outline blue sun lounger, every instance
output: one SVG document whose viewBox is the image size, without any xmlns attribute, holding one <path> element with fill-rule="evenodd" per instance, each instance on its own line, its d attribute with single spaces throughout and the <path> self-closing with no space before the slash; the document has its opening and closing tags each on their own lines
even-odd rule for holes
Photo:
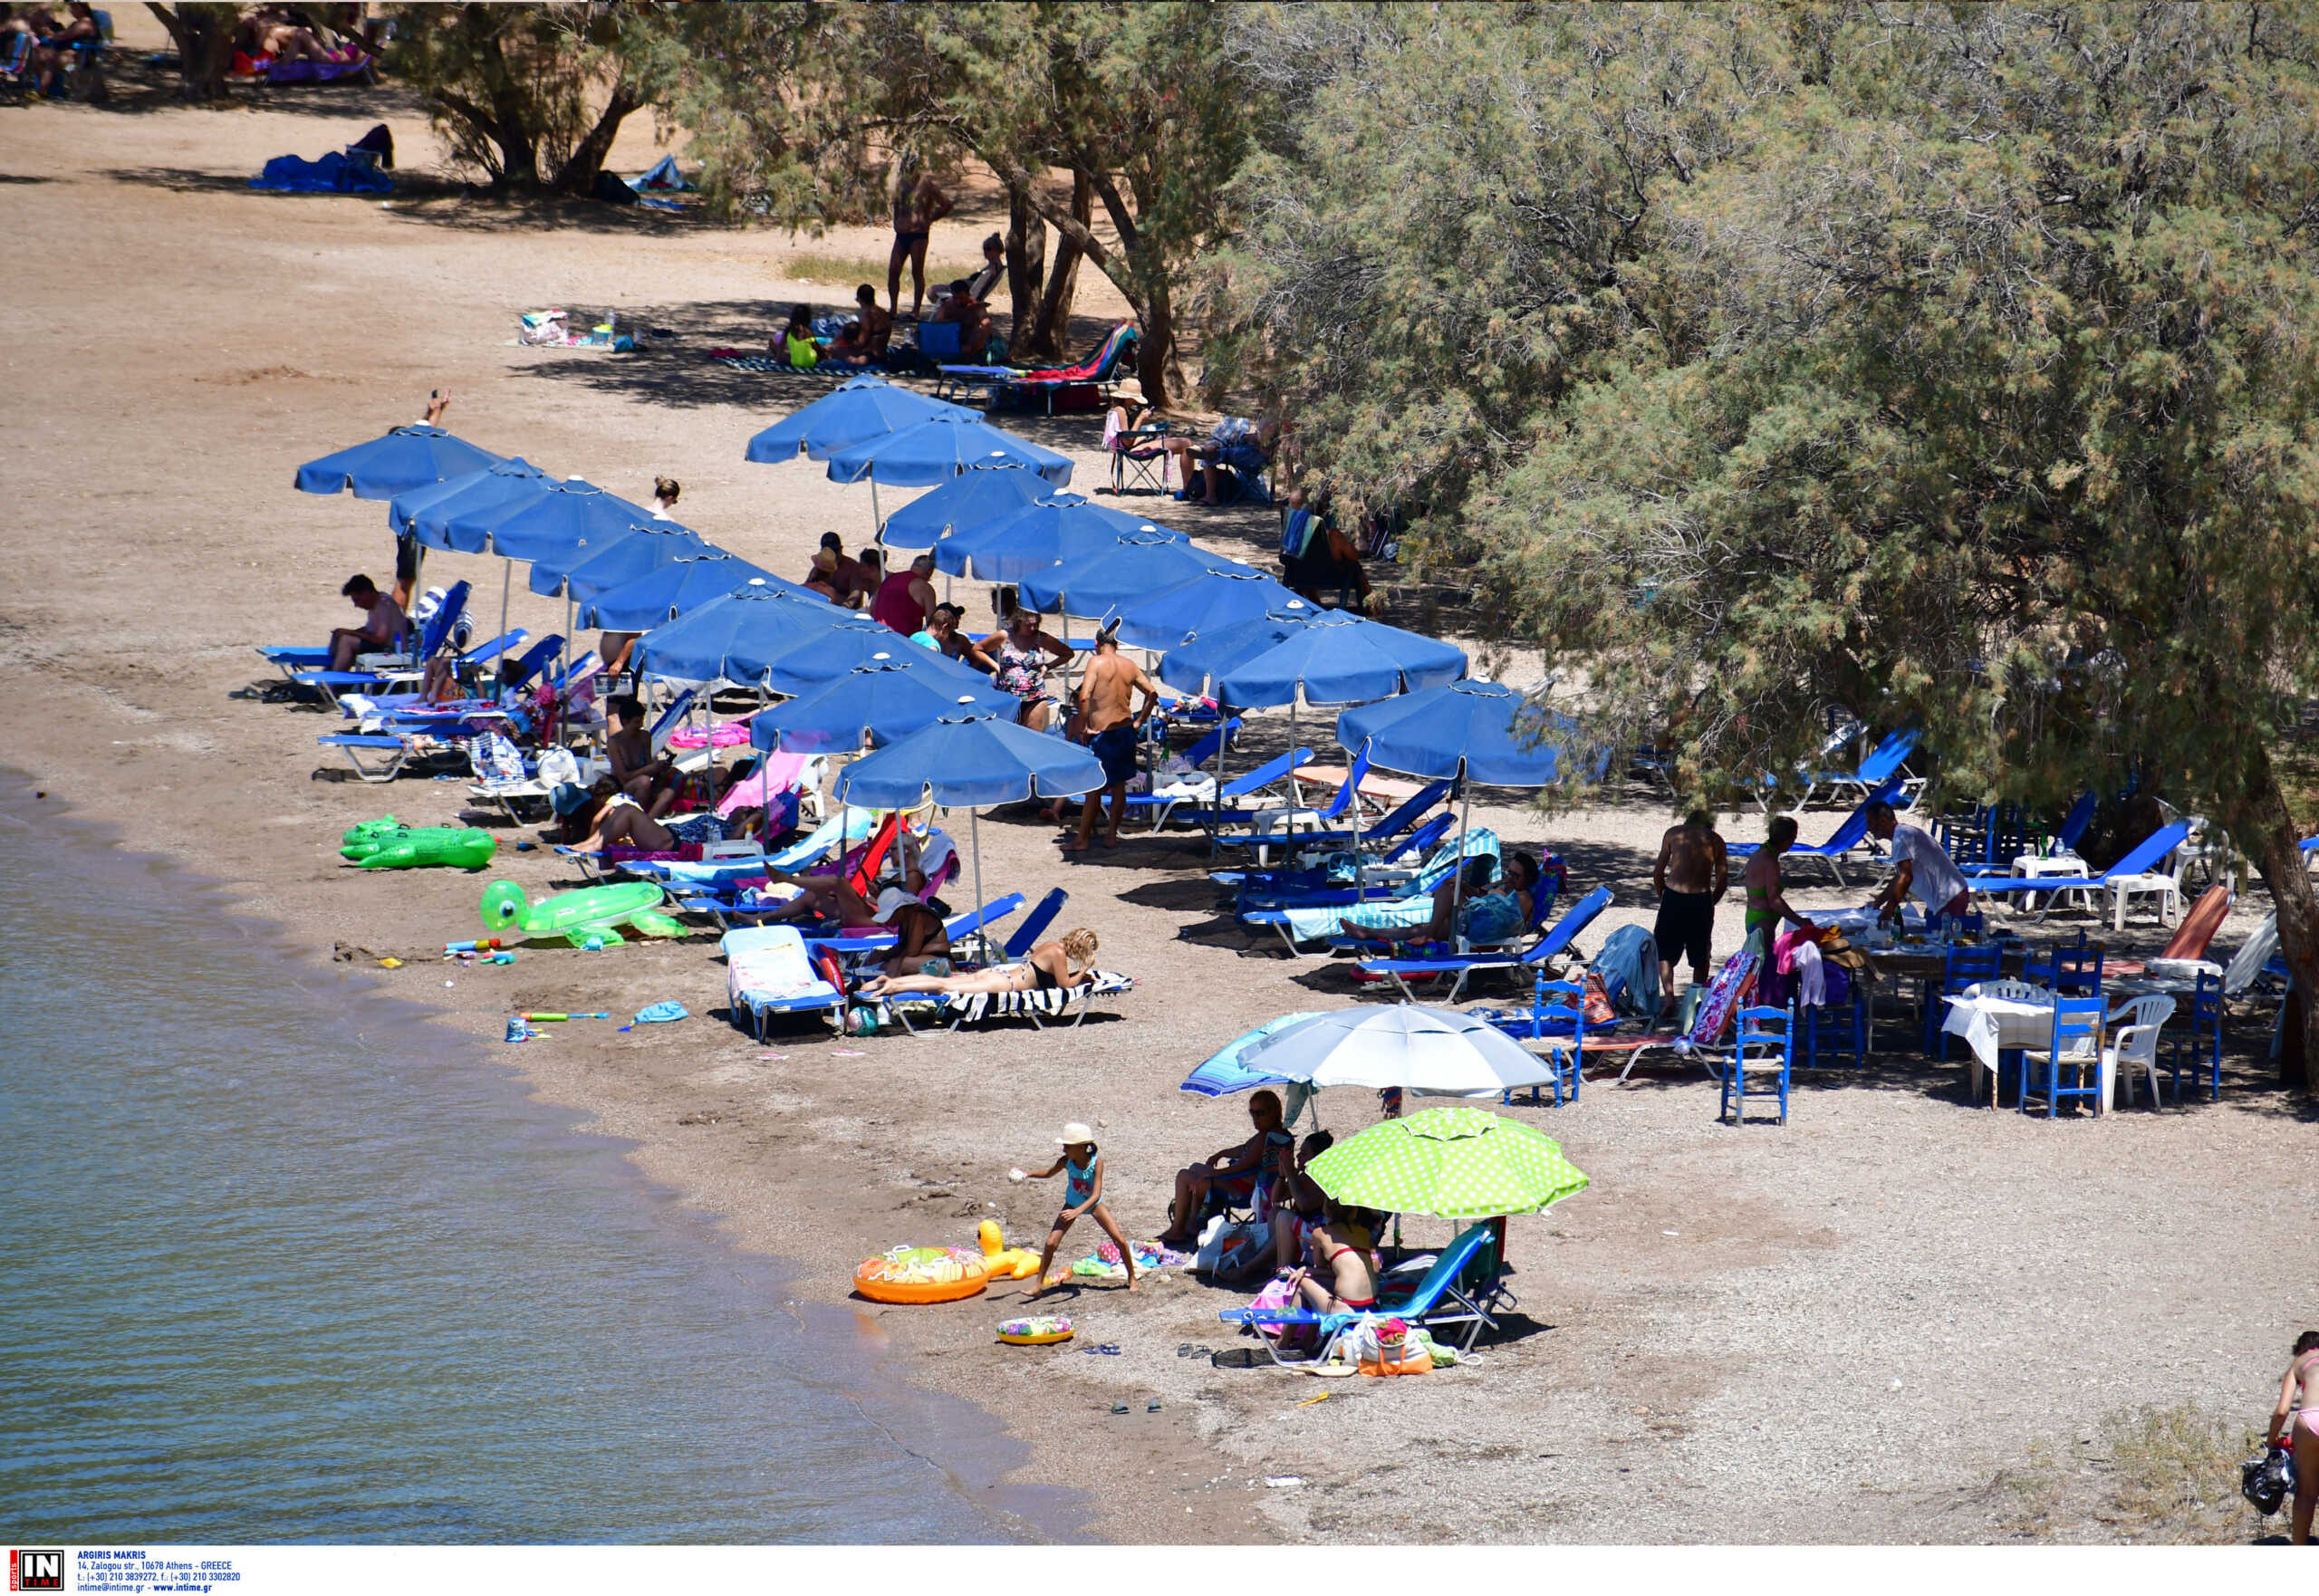
<svg viewBox="0 0 2319 1596">
<path fill-rule="evenodd" d="M 1968 887 L 1974 894 L 2050 893 L 2047 909 L 2064 893 L 2100 893 L 2120 880 L 2145 875 L 2189 838 L 2189 826 L 2178 822 L 2161 828 L 2098 876 L 2060 876 L 1968 879 Z"/>
<path fill-rule="evenodd" d="M 1414 825 L 1419 818 L 1450 793 L 1453 783 L 1444 780 L 1431 783 L 1365 830 L 1339 830 L 1298 833 L 1294 840 L 1295 847 L 1341 847 L 1359 851 L 1385 848 Z M 1314 885 L 1308 878 L 1311 872 L 1252 869 L 1243 870 L 1210 872 L 1212 881 L 1237 889 L 1237 907 L 1273 907 L 1271 900 L 1277 894 L 1297 899 Z M 1433 833 L 1436 841 L 1452 818 L 1445 814 L 1436 819 L 1441 829 Z M 1407 851 L 1406 838 L 1393 848 L 1396 853 Z"/>
<path fill-rule="evenodd" d="M 1151 812 L 1150 829 L 1156 832 L 1167 824 L 1174 810 L 1184 803 L 1198 801 L 1204 795 L 1195 791 L 1169 791 L 1165 788 L 1150 793 L 1131 793 L 1127 796 L 1128 813 Z M 1186 751 L 1186 762 L 1196 770 L 1212 762 L 1223 749 L 1236 739 L 1243 723 L 1236 716 L 1213 727 Z M 1179 775 L 1167 787 L 1181 789 L 1188 785 L 1187 779 Z M 1212 789 L 1212 776 L 1208 780 Z"/>
<path fill-rule="evenodd" d="M 1463 1230 L 1412 1283 L 1408 1274 L 1390 1272 L 1378 1281 L 1379 1298 L 1375 1307 L 1360 1312 L 1323 1314 L 1305 1308 L 1238 1308 L 1219 1311 L 1219 1322 L 1255 1329 L 1309 1326 L 1320 1331 L 1320 1343 L 1311 1359 L 1284 1358 L 1277 1336 L 1262 1336 L 1277 1365 L 1304 1373 L 1333 1361 L 1345 1334 L 1362 1322 L 1397 1318 L 1410 1327 L 1425 1329 L 1439 1341 L 1454 1343 L 1459 1351 L 1470 1351 L 1483 1332 L 1497 1328 L 1494 1315 L 1515 1305 L 1504 1284 L 1505 1273 L 1496 1254 L 1495 1226 L 1487 1220 Z"/>
<path fill-rule="evenodd" d="M 464 614 L 470 584 L 463 582 L 456 583 L 417 634 L 416 645 L 405 655 L 382 650 L 367 657 L 371 663 L 359 669 L 342 671 L 318 668 L 285 672 L 293 683 L 318 690 L 332 707 L 337 707 L 336 690 L 389 686 L 397 678 L 408 678 L 422 673 L 427 663 L 446 647 L 459 618 Z M 260 649 L 270 659 L 292 650 Z M 331 655 L 324 649 L 320 666 L 326 668 Z"/>
<path fill-rule="evenodd" d="M 1409 984 L 1413 980 L 1452 976 L 1450 991 L 1439 1002 L 1456 1003 L 1471 975 L 1483 970 L 1511 970 L 1541 966 L 1568 951 L 1576 936 L 1608 907 L 1612 899 L 1609 888 L 1597 888 L 1577 901 L 1528 948 L 1503 953 L 1448 955 L 1429 958 L 1364 959 L 1358 966 L 1363 974 L 1390 978 L 1405 997 L 1417 1002 L 1417 995 Z"/>
<path fill-rule="evenodd" d="M 1870 804 L 1882 801 L 1898 808 L 1906 807 L 1906 800 L 1900 795 L 1900 784 L 1896 777 L 1870 793 L 1823 844 L 1794 844 L 1781 856 L 1784 867 L 1788 860 L 1819 860 L 1828 864 L 1840 888 L 1847 885 L 1842 872 L 1842 860 L 1856 849 L 1871 846 L 1868 842 L 1866 811 Z M 1736 843 L 1727 845 L 1727 856 L 1734 859 L 1750 858 L 1761 846 L 1756 843 Z"/>
<path fill-rule="evenodd" d="M 1026 899 L 1019 893 L 1010 893 L 993 900 L 978 909 L 956 915 L 945 922 L 945 931 L 953 941 L 981 931 L 1020 910 Z M 812 948 L 842 956 L 881 952 L 893 948 L 897 934 L 889 930 L 842 935 L 818 936 L 804 932 L 806 941 Z M 783 906 L 775 904 L 765 906 L 767 911 Z"/>
<path fill-rule="evenodd" d="M 779 1014 L 813 1014 L 842 1029 L 845 995 L 815 967 L 795 927 L 784 926 L 741 928 L 726 932 L 718 946 L 728 966 L 728 1003 L 736 1024 L 746 1020 L 756 1040 L 765 1041 L 768 1019 Z"/>
</svg>

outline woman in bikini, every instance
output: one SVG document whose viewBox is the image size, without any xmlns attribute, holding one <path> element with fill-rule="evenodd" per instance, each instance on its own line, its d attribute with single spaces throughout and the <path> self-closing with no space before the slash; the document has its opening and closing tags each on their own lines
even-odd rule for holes
<svg viewBox="0 0 2319 1596">
<path fill-rule="evenodd" d="M 2292 1452 L 2296 1481 L 2291 1513 L 2291 1543 L 2300 1545 L 2310 1544 L 2315 1506 L 2319 1506 L 2319 1329 L 2303 1332 L 2296 1340 L 2266 1439 L 2269 1445 L 2285 1447 Z"/>
<path fill-rule="evenodd" d="M 1782 814 L 1770 821 L 1765 842 L 1750 860 L 1743 877 L 1746 898 L 1746 931 L 1751 938 L 1759 928 L 1766 928 L 1766 952 L 1783 920 L 1807 928 L 1813 923 L 1785 902 L 1779 857 L 1795 842 L 1798 830 L 1794 817 Z"/>
<path fill-rule="evenodd" d="M 1369 1256 L 1337 1233 L 1343 1221 L 1341 1209 L 1333 1202 L 1325 1218 L 1312 1226 L 1307 1245 L 1313 1267 L 1298 1269 L 1289 1276 L 1289 1285 L 1313 1311 L 1323 1313 L 1364 1312 L 1375 1309 L 1378 1293 Z M 1324 1286 L 1318 1276 L 1326 1270 L 1331 1284 Z"/>
<path fill-rule="evenodd" d="M 862 985 L 858 995 L 869 999 L 916 994 L 948 995 L 1053 990 L 1074 985 L 1090 967 L 1100 943 L 1093 930 L 1082 928 L 1057 940 L 1040 945 L 1020 962 L 949 976 L 880 976 Z"/>
</svg>

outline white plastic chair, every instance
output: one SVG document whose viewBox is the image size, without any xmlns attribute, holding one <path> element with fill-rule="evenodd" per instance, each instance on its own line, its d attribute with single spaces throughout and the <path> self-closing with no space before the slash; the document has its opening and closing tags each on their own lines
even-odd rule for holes
<svg viewBox="0 0 2319 1596">
<path fill-rule="evenodd" d="M 2162 994 L 2138 996 L 2118 1006 L 2106 1016 L 2105 1028 L 2111 1028 L 2111 1043 L 2102 1050 L 2102 1102 L 2114 1106 L 2120 1093 L 2129 1108 L 2133 1102 L 2133 1073 L 2139 1065 L 2149 1084 L 2153 1108 L 2160 1101 L 2156 1066 L 2157 1052 L 2160 1031 L 2176 1009 L 2175 998 Z"/>
<path fill-rule="evenodd" d="M 2135 897 L 2157 897 L 2161 922 L 2170 926 L 2179 922 L 2182 912 L 2181 881 L 2189 864 L 2186 849 L 2179 848 L 2167 858 L 2171 867 L 2137 875 L 2110 876 L 2105 882 L 2096 877 L 2096 884 L 2106 884 L 2112 894 L 2113 929 L 2122 931 L 2131 899 Z"/>
</svg>

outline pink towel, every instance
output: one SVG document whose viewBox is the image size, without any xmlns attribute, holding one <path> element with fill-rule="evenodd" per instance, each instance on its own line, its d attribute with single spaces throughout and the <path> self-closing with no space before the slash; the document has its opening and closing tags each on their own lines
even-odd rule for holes
<svg viewBox="0 0 2319 1596">
<path fill-rule="evenodd" d="M 731 788 L 718 804 L 716 812 L 720 819 L 728 818 L 740 808 L 769 808 L 769 796 L 786 793 L 798 785 L 800 774 L 812 755 L 777 752 L 765 755 L 757 772 Z"/>
<path fill-rule="evenodd" d="M 753 713 L 717 723 L 712 733 L 688 726 L 681 726 L 670 733 L 666 740 L 669 747 L 691 751 L 712 745 L 721 748 L 739 745 L 748 742 L 751 735 L 748 720 L 759 710 Z"/>
</svg>

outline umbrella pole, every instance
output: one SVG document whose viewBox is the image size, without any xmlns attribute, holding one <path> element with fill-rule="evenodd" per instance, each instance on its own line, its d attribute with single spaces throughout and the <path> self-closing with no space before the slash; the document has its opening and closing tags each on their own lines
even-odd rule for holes
<svg viewBox="0 0 2319 1596">
<path fill-rule="evenodd" d="M 1457 917 L 1462 894 L 1462 882 L 1465 872 L 1467 840 L 1469 832 L 1470 814 L 1470 792 L 1463 779 L 1464 772 L 1462 758 L 1460 762 L 1461 816 L 1458 855 L 1454 865 L 1451 937 L 1454 943 L 1459 940 L 1457 934 Z"/>
<path fill-rule="evenodd" d="M 976 910 L 978 915 L 985 901 L 979 856 L 978 810 L 970 806 L 970 837 L 974 862 Z"/>
<path fill-rule="evenodd" d="M 873 524 L 873 541 L 882 545 L 882 518 L 880 512 L 874 476 L 871 479 L 871 495 L 872 503 Z"/>
<path fill-rule="evenodd" d="M 513 561 L 509 560 L 505 562 L 503 569 L 503 593 L 499 636 L 504 639 L 507 630 L 509 595 L 512 579 Z"/>
</svg>

